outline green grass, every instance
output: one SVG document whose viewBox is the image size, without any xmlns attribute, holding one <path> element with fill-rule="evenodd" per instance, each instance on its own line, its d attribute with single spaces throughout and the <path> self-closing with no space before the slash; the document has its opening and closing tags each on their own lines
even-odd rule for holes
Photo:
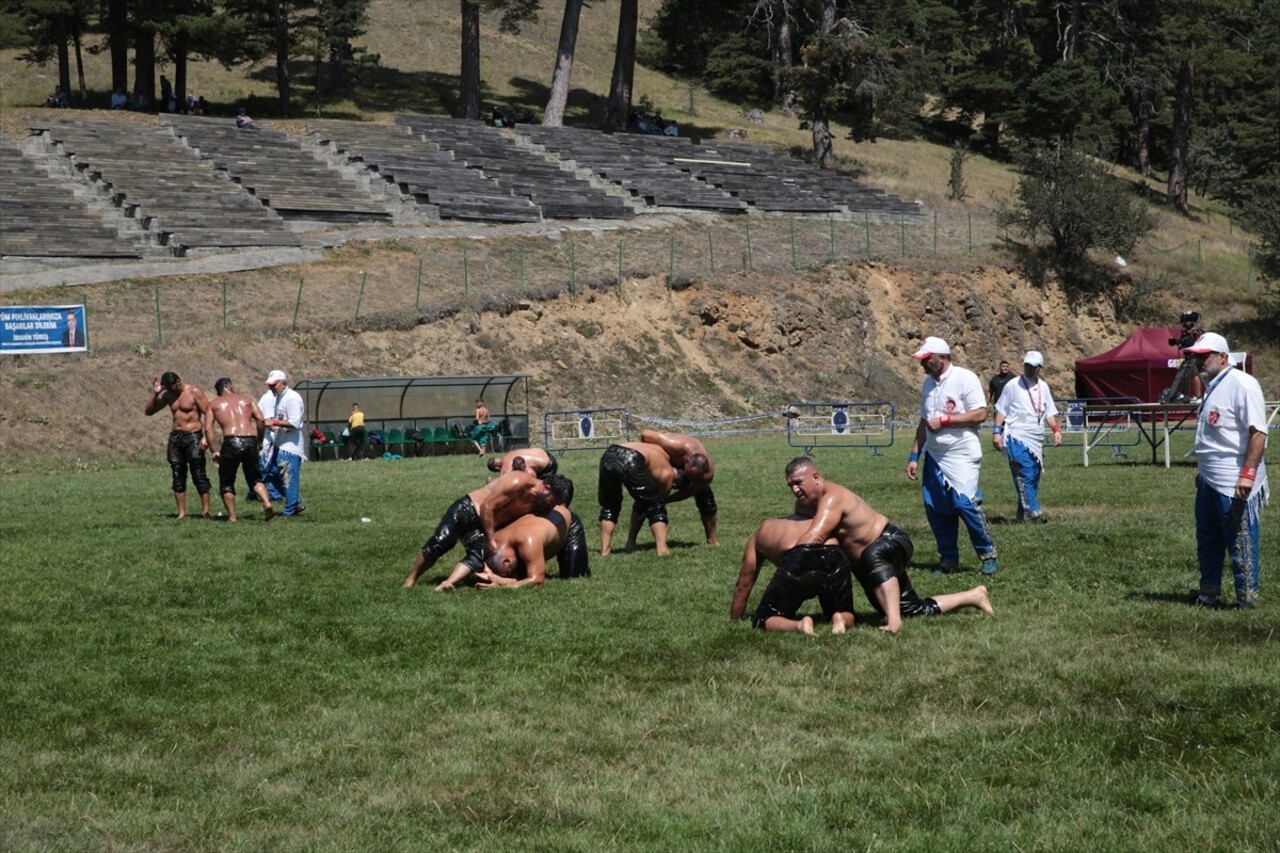
<svg viewBox="0 0 1280 853">
<path fill-rule="evenodd" d="M 982 478 L 1005 570 L 991 582 L 995 618 L 969 611 L 911 623 L 894 639 L 865 624 L 843 637 L 766 636 L 725 620 L 742 542 L 760 519 L 790 509 L 781 469 L 794 451 L 779 440 L 714 440 L 722 548 L 703 547 L 692 506 L 673 508 L 673 556 L 659 560 L 646 537 L 638 553 L 593 560 L 593 578 L 511 593 L 400 588 L 412 556 L 450 501 L 485 473 L 473 457 L 305 466 L 306 516 L 264 525 L 242 504 L 240 525 L 175 520 L 163 464 L 75 474 L 7 476 L 0 492 L 0 793 L 2 849 L 345 848 L 565 849 L 1270 850 L 1280 836 L 1280 673 L 1275 666 L 1276 594 L 1271 578 L 1280 544 L 1274 508 L 1264 518 L 1262 607 L 1251 614 L 1197 611 L 1178 603 L 1196 585 L 1191 466 L 1153 467 L 1140 447 L 1118 463 L 1097 450 L 1086 470 L 1075 447 L 1050 452 L 1044 499 L 1054 522 L 1041 528 L 999 524 L 1012 514 L 1013 489 L 1002 459 L 990 453 Z M 917 542 L 916 586 L 925 594 L 961 589 L 979 581 L 971 554 L 966 574 L 935 580 L 924 567 L 935 558 L 916 487 L 904 480 L 899 446 L 880 459 L 861 451 L 823 451 L 819 464 L 909 530 Z M 561 463 L 578 484 L 577 506 L 595 543 L 595 454 L 577 453 Z"/>
</svg>

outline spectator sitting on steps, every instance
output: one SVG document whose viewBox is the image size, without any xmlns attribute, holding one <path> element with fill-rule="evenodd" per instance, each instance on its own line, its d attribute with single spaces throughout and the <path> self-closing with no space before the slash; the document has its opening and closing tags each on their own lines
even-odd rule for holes
<svg viewBox="0 0 1280 853">
<path fill-rule="evenodd" d="M 236 124 L 237 128 L 247 130 L 257 130 L 256 126 L 253 120 L 247 113 L 246 109 L 241 107 L 238 112 L 236 119 Z"/>
</svg>

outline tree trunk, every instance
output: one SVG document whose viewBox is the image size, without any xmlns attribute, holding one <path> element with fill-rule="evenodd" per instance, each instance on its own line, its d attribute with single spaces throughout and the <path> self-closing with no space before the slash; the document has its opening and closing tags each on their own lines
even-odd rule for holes
<svg viewBox="0 0 1280 853">
<path fill-rule="evenodd" d="M 834 155 L 832 142 L 833 138 L 829 126 L 829 118 L 823 114 L 814 117 L 811 123 L 814 156 L 816 161 L 821 168 L 828 169 L 832 168 Z"/>
<path fill-rule="evenodd" d="M 795 115 L 795 93 L 791 85 L 789 75 L 793 65 L 794 49 L 791 26 L 784 14 L 776 30 L 773 49 L 773 58 L 776 68 L 775 103 L 782 111 L 789 115 Z"/>
<path fill-rule="evenodd" d="M 1137 148 L 1136 153 L 1138 169 L 1143 177 L 1150 177 L 1151 173 L 1150 154 L 1150 119 L 1144 115 L 1138 119 L 1137 124 L 1136 144 Z"/>
<path fill-rule="evenodd" d="M 59 14 L 55 20 L 55 37 L 57 41 L 57 58 L 59 74 L 59 83 L 61 90 L 69 101 L 71 90 L 70 58 L 68 46 L 68 42 L 70 35 L 70 16 Z"/>
<path fill-rule="evenodd" d="M 78 15 L 73 24 L 72 34 L 78 78 L 79 103 L 83 106 L 87 98 L 87 89 L 82 58 L 81 21 Z"/>
<path fill-rule="evenodd" d="M 1190 58 L 1183 60 L 1176 80 L 1174 115 L 1168 187 L 1168 201 L 1180 214 L 1189 215 L 1187 195 L 1187 172 L 1194 65 Z"/>
<path fill-rule="evenodd" d="M 128 93 L 128 0 L 108 0 L 108 22 L 107 26 L 111 57 L 112 91 Z"/>
<path fill-rule="evenodd" d="M 473 0 L 462 0 L 461 5 L 461 99 L 459 118 L 479 120 L 481 107 L 480 54 L 480 8 Z"/>
<path fill-rule="evenodd" d="M 566 0 L 549 98 L 544 114 L 543 125 L 557 127 L 563 126 L 563 118 L 569 94 L 570 80 L 576 45 L 576 40 L 583 0 Z"/>
<path fill-rule="evenodd" d="M 175 37 L 173 56 L 174 60 L 174 95 L 178 113 L 185 113 L 187 102 L 188 45 L 188 35 L 185 29 L 181 29 L 176 32 Z"/>
<path fill-rule="evenodd" d="M 274 39 L 275 37 L 276 80 L 279 99 L 279 115 L 283 118 L 288 117 L 290 108 L 290 80 L 289 61 L 290 51 L 289 12 L 287 0 L 277 0 Z"/>
<path fill-rule="evenodd" d="M 1070 0 L 1067 11 L 1067 22 L 1059 27 L 1059 44 L 1061 48 L 1061 56 L 1063 61 L 1070 61 L 1076 58 L 1078 47 L 1081 7 L 1081 0 Z"/>
<path fill-rule="evenodd" d="M 138 0 L 135 4 L 135 24 L 140 23 L 134 34 L 135 75 L 133 90 L 134 95 L 144 100 L 143 109 L 151 110 L 155 109 L 155 33 L 150 27 L 145 0 Z"/>
<path fill-rule="evenodd" d="M 828 115 L 824 109 L 812 117 L 811 125 L 813 148 L 815 160 L 822 169 L 829 169 L 833 166 L 834 153 Z M 835 26 L 836 12 L 836 0 L 822 0 L 820 14 L 820 24 L 823 32 L 829 32 Z"/>
<path fill-rule="evenodd" d="M 606 121 L 606 126 L 621 130 L 626 128 L 632 101 L 638 18 L 638 0 L 621 0 L 616 51 Z"/>
</svg>

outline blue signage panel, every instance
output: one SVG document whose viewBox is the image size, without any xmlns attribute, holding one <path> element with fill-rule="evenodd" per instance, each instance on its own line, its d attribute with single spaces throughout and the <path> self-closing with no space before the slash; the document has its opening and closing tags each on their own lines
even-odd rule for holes
<svg viewBox="0 0 1280 853">
<path fill-rule="evenodd" d="M 86 352 L 88 336 L 84 305 L 64 305 L 60 306 L 0 306 L 0 355 Z"/>
</svg>

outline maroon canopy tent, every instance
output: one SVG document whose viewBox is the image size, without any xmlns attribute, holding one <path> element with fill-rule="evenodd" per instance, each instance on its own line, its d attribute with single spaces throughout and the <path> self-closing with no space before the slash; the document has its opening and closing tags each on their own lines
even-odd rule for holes
<svg viewBox="0 0 1280 853">
<path fill-rule="evenodd" d="M 1156 402 L 1161 392 L 1171 385 L 1182 357 L 1177 348 L 1169 343 L 1170 339 L 1177 339 L 1183 331 L 1177 326 L 1158 328 L 1138 328 L 1120 345 L 1106 352 L 1076 361 L 1076 396 L 1082 398 L 1115 397 L 1133 397 L 1142 402 Z"/>
<path fill-rule="evenodd" d="M 1180 327 L 1138 328 L 1120 345 L 1104 353 L 1076 361 L 1076 396 L 1082 398 L 1115 397 L 1135 397 L 1141 402 L 1158 402 L 1160 393 L 1171 385 L 1182 359 L 1182 353 L 1168 341 L 1177 339 L 1184 333 Z M 1251 357 L 1246 357 L 1242 368 L 1251 373 Z M 1233 353 L 1233 361 L 1241 354 Z"/>
</svg>

